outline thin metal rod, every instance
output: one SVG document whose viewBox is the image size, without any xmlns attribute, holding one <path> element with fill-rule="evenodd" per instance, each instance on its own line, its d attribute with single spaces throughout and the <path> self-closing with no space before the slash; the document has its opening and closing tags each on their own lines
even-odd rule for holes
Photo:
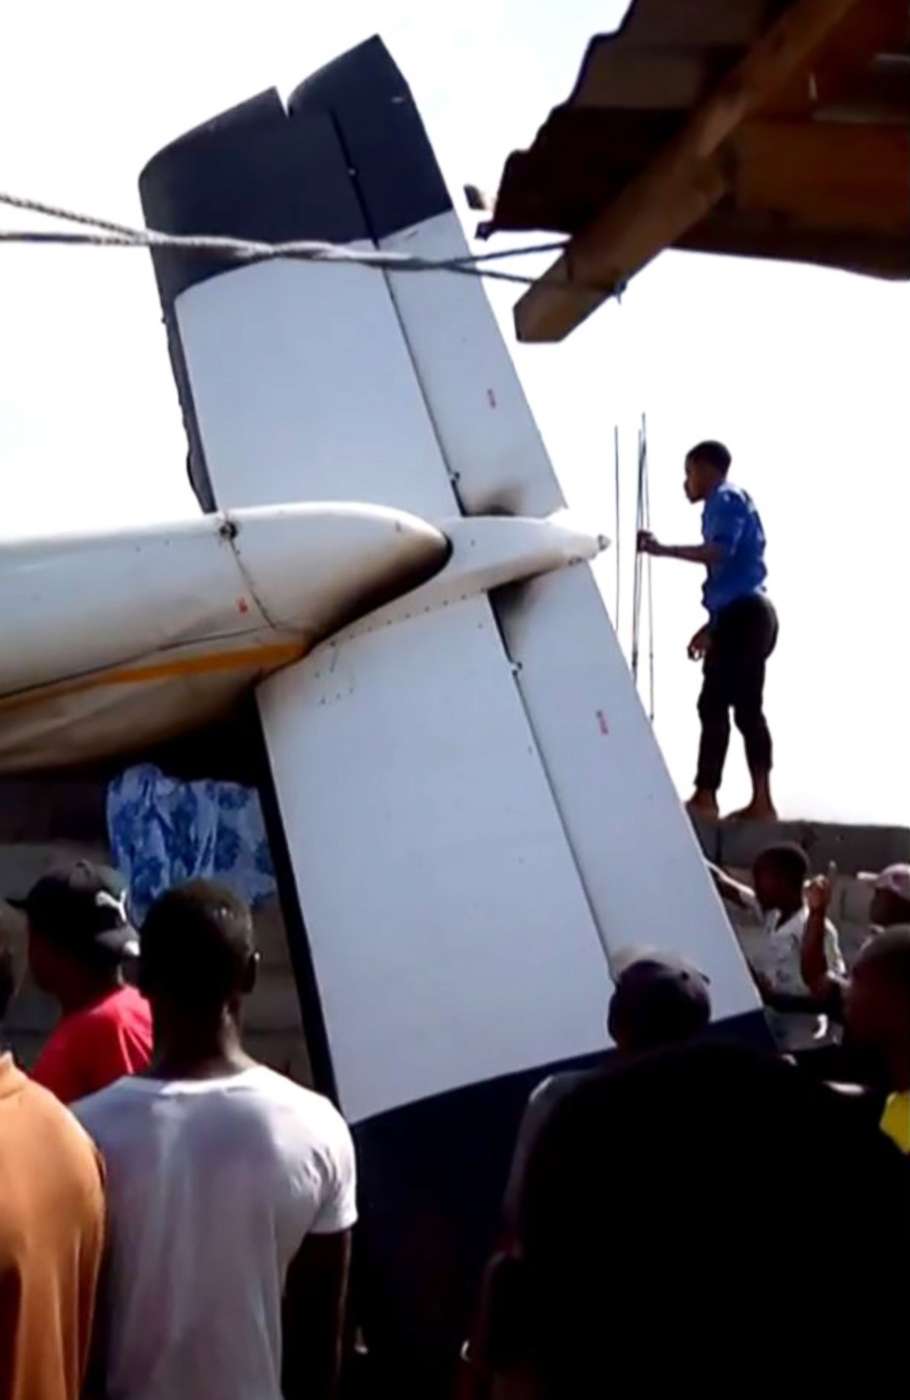
<svg viewBox="0 0 910 1400">
<path fill-rule="evenodd" d="M 655 716 L 655 648 L 654 625 L 654 602 L 652 568 L 653 559 L 650 553 L 646 559 L 646 581 L 649 677 L 649 719 L 653 723 Z M 641 426 L 643 466 L 643 503 L 644 529 L 651 530 L 650 501 L 649 465 L 647 447 L 647 431 L 646 418 L 643 413 Z"/>
<path fill-rule="evenodd" d="M 635 565 L 633 579 L 633 605 L 631 655 L 630 660 L 633 679 L 637 686 L 639 656 L 641 600 L 642 590 L 642 565 L 643 557 L 637 546 L 638 532 L 645 528 L 643 514 L 643 467 L 644 463 L 642 434 L 639 430 L 638 443 L 638 462 L 636 500 L 636 540 Z"/>
<path fill-rule="evenodd" d="M 614 623 L 618 635 L 620 628 L 621 585 L 622 572 L 621 567 L 621 515 L 619 426 L 614 425 L 614 480 L 615 526 L 614 536 L 615 546 L 615 567 L 616 571 Z"/>
</svg>

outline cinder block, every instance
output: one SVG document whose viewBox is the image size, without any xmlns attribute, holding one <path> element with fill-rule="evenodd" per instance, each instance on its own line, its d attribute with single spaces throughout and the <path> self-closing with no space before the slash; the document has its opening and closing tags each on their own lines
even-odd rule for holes
<svg viewBox="0 0 910 1400">
<path fill-rule="evenodd" d="M 21 898 L 26 894 L 37 879 L 51 868 L 81 859 L 108 864 L 111 858 L 107 847 L 98 843 L 63 841 L 49 843 L 0 844 L 0 899 L 10 896 Z"/>
<path fill-rule="evenodd" d="M 717 825 L 719 837 L 720 863 L 726 868 L 734 867 L 751 870 L 757 856 L 769 846 L 785 843 L 795 843 L 804 847 L 804 825 L 800 823 L 766 823 L 722 822 Z"/>
<path fill-rule="evenodd" d="M 289 970 L 263 969 L 260 974 L 256 987 L 244 1006 L 244 1025 L 251 1030 L 275 1032 L 301 1028 L 301 1021 L 299 1003 L 295 982 Z"/>
<path fill-rule="evenodd" d="M 838 881 L 842 896 L 840 913 L 843 920 L 861 925 L 868 928 L 872 891 L 870 886 L 853 878 L 847 878 Z"/>
<path fill-rule="evenodd" d="M 897 862 L 910 862 L 910 830 L 896 827 L 851 825 L 805 822 L 804 827 L 804 846 L 816 871 L 824 872 L 831 861 L 836 862 L 841 873 L 852 874 L 862 871 L 877 871 L 889 864 Z"/>
<path fill-rule="evenodd" d="M 264 967 L 290 969 L 290 961 L 286 930 L 279 901 L 274 897 L 258 905 L 254 911 L 253 918 L 257 947 Z"/>
<path fill-rule="evenodd" d="M 76 773 L 56 776 L 8 777 L 0 778 L 0 843 L 25 843 L 90 842 L 99 846 L 107 842 L 106 807 L 107 782 L 103 779 L 79 777 Z"/>
<path fill-rule="evenodd" d="M 836 862 L 841 873 L 851 875 L 861 871 L 876 871 L 893 862 L 910 862 L 910 829 L 801 821 L 770 823 L 718 823 L 719 862 L 726 867 L 750 868 L 759 852 L 770 845 L 793 842 L 805 850 L 814 873 L 825 873 L 830 863 Z M 706 835 L 702 847 L 707 851 L 711 843 Z"/>
</svg>

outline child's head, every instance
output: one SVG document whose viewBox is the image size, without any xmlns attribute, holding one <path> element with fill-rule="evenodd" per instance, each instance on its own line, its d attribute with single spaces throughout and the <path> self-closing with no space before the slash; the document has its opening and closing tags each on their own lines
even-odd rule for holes
<svg viewBox="0 0 910 1400">
<path fill-rule="evenodd" d="M 808 861 L 804 851 L 796 844 L 782 844 L 766 848 L 757 857 L 753 865 L 753 886 L 758 903 L 764 912 L 792 908 L 801 904 L 803 888 L 809 873 Z"/>
</svg>

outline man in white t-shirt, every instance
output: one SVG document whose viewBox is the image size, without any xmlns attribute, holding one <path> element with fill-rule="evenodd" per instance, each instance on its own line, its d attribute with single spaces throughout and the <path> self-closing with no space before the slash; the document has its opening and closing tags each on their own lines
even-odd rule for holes
<svg viewBox="0 0 910 1400">
<path fill-rule="evenodd" d="M 283 1396 L 322 1400 L 337 1389 L 351 1234 L 356 1217 L 354 1148 L 345 1122 L 328 1101 L 251 1060 L 242 1049 L 238 1027 L 241 998 L 254 986 L 257 960 L 249 911 L 231 892 L 203 880 L 169 891 L 151 907 L 141 939 L 140 984 L 153 1009 L 154 1053 L 148 1072 L 118 1082 L 74 1106 L 74 1111 L 105 1155 L 110 1235 L 97 1350 L 99 1389 L 111 1400 L 279 1400 Z"/>
<path fill-rule="evenodd" d="M 728 902 L 751 913 L 758 926 L 755 938 L 743 938 L 744 951 L 765 1002 L 770 1028 L 780 1048 L 789 1051 L 809 1048 L 829 1033 L 823 1005 L 814 998 L 802 975 L 801 958 L 809 911 L 804 892 L 810 869 L 804 852 L 797 845 L 783 844 L 765 848 L 753 862 L 753 888 L 734 880 L 718 868 L 709 866 L 720 895 Z M 841 976 L 845 969 L 835 925 L 828 919 L 825 932 L 825 957 L 830 973 Z"/>
</svg>

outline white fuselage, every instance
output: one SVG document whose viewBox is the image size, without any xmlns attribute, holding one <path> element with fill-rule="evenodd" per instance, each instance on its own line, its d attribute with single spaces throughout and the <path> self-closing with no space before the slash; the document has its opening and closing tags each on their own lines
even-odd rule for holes
<svg viewBox="0 0 910 1400">
<path fill-rule="evenodd" d="M 319 641 L 385 599 L 409 590 L 442 568 L 451 549 L 444 533 L 411 515 L 382 507 L 329 503 L 243 509 L 169 524 L 106 533 L 0 543 L 0 583 L 6 603 L 3 655 L 0 659 L 0 771 L 22 771 L 66 765 L 128 752 L 175 735 L 217 716 L 256 681 L 306 654 Z"/>
</svg>

